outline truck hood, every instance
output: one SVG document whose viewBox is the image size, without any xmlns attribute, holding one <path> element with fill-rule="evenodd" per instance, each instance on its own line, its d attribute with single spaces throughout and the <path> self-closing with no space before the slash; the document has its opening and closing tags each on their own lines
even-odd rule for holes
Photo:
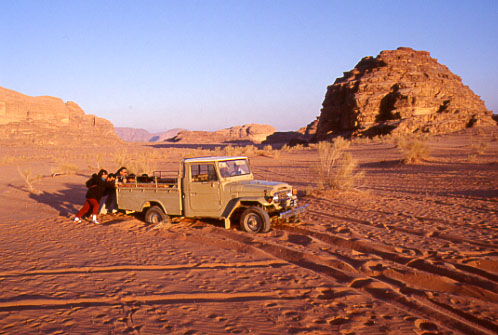
<svg viewBox="0 0 498 335">
<path fill-rule="evenodd" d="M 273 192 L 277 192 L 283 190 L 289 189 L 293 188 L 288 184 L 283 182 L 270 181 L 262 180 L 249 180 L 247 181 L 240 181 L 230 184 L 230 191 L 233 193 L 242 193 L 246 194 L 249 193 L 259 193 L 260 195 L 266 191 L 268 195 Z"/>
</svg>

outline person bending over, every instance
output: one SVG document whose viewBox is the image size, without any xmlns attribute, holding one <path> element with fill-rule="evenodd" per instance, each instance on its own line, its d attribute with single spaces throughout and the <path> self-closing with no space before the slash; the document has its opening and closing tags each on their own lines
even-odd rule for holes
<svg viewBox="0 0 498 335">
<path fill-rule="evenodd" d="M 106 179 L 108 174 L 106 170 L 101 169 L 98 174 L 94 174 L 86 183 L 88 190 L 86 194 L 86 199 L 85 203 L 81 209 L 76 215 L 74 221 L 80 224 L 81 220 L 81 216 L 87 212 L 93 206 L 92 213 L 92 219 L 93 223 L 98 224 L 97 217 L 98 212 L 99 208 L 99 202 L 105 191 L 107 187 Z"/>
</svg>

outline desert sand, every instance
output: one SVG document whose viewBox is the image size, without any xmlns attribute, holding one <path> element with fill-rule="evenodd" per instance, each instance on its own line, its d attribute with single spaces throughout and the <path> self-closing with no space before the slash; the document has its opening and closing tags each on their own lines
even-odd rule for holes
<svg viewBox="0 0 498 335">
<path fill-rule="evenodd" d="M 114 147 L 0 147 L 1 186 L 0 195 L 0 334 L 390 334 L 498 334 L 498 128 L 476 129 L 430 138 L 431 157 L 417 164 L 402 164 L 399 150 L 391 143 L 372 142 L 352 144 L 349 150 L 366 176 L 358 190 L 317 192 L 313 170 L 318 161 L 316 149 L 304 148 L 282 152 L 276 157 L 250 156 L 256 178 L 285 181 L 300 189 L 301 203 L 310 205 L 299 223 L 279 223 L 267 234 L 248 234 L 235 227 L 226 231 L 220 221 L 182 219 L 161 227 L 146 225 L 139 216 L 121 213 L 100 216 L 101 226 L 85 221 L 77 225 L 71 220 L 84 201 L 86 178 L 100 166 L 114 171 L 119 167 L 115 157 L 120 153 L 154 152 L 157 169 L 175 169 L 182 155 L 201 153 L 194 150 L 165 148 L 148 144 L 126 144 Z M 76 173 L 58 174 L 62 162 L 78 168 Z M 28 175 L 32 190 L 22 174 Z"/>
</svg>

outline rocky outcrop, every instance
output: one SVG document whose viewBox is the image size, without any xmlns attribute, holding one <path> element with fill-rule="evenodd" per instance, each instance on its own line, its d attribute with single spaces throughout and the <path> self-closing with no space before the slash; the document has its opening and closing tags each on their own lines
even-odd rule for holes
<svg viewBox="0 0 498 335">
<path fill-rule="evenodd" d="M 335 83 L 328 87 L 321 111 L 320 119 L 318 124 L 316 138 L 320 139 L 332 135 L 373 135 L 391 133 L 412 133 L 423 132 L 437 134 L 453 132 L 471 126 L 492 124 L 492 112 L 486 109 L 483 101 L 467 86 L 463 85 L 460 77 L 454 74 L 445 66 L 440 64 L 425 51 L 416 51 L 410 48 L 399 48 L 395 50 L 382 51 L 377 57 L 365 57 L 350 72 L 345 72 L 343 77 L 336 79 Z"/>
<path fill-rule="evenodd" d="M 317 131 L 320 118 L 318 116 L 316 119 L 306 126 L 299 129 L 297 132 L 302 134 L 306 136 L 307 137 L 313 137 L 316 133 Z"/>
<path fill-rule="evenodd" d="M 258 144 L 263 142 L 269 135 L 273 134 L 277 130 L 273 127 L 268 125 L 248 124 L 250 125 L 236 126 L 220 130 L 214 132 L 202 131 L 182 131 L 168 141 L 173 142 L 196 144 L 222 144 L 226 143 L 243 144 L 247 144 L 251 143 Z"/>
<path fill-rule="evenodd" d="M 4 143 L 38 145 L 54 144 L 58 145 L 69 144 L 89 144 L 116 143 L 121 141 L 115 133 L 112 123 L 105 119 L 90 115 L 86 115 L 82 109 L 74 102 L 64 102 L 58 98 L 46 96 L 38 97 L 30 97 L 17 92 L 0 87 L 0 141 Z"/>
</svg>

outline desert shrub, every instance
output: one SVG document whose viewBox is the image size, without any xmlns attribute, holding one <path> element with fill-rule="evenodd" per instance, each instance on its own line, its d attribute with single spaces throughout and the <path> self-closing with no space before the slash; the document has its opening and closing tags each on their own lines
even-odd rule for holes
<svg viewBox="0 0 498 335">
<path fill-rule="evenodd" d="M 412 164 L 426 159 L 430 157 L 430 152 L 429 148 L 427 144 L 426 138 L 419 135 L 408 134 L 406 135 L 401 135 L 395 138 L 394 142 L 396 146 L 401 152 L 403 157 L 403 161 L 407 164 Z"/>
<path fill-rule="evenodd" d="M 476 153 L 478 155 L 483 155 L 489 146 L 489 144 L 485 142 L 481 141 L 476 142 L 478 143 L 472 145 L 471 150 L 472 148 L 472 152 Z"/>
<path fill-rule="evenodd" d="M 32 173 L 30 168 L 24 169 L 26 170 L 21 170 L 19 166 L 17 168 L 19 174 L 23 179 L 30 193 L 37 195 L 41 194 L 42 192 L 35 188 L 33 184 L 35 182 L 41 179 L 42 175 L 39 175 L 35 177 L 32 176 Z"/>
<path fill-rule="evenodd" d="M 237 146 L 227 145 L 223 150 L 224 155 L 229 156 L 239 156 L 244 154 L 244 148 L 239 146 Z"/>
<path fill-rule="evenodd" d="M 243 147 L 243 154 L 247 156 L 253 155 L 257 152 L 257 148 L 253 145 L 248 145 Z"/>
<path fill-rule="evenodd" d="M 469 153 L 467 157 L 467 161 L 471 163 L 475 163 L 478 162 L 479 158 L 478 160 L 478 155 L 475 153 Z"/>
<path fill-rule="evenodd" d="M 284 145 L 280 148 L 281 153 L 282 152 L 289 152 L 293 149 L 287 144 L 286 144 Z"/>
<path fill-rule="evenodd" d="M 323 189 L 333 189 L 346 190 L 355 188 L 363 177 L 363 173 L 359 172 L 356 172 L 358 165 L 357 161 L 352 156 L 350 153 L 344 151 L 349 147 L 350 143 L 341 137 L 337 137 L 331 142 L 319 142 L 318 146 L 319 164 L 317 173 L 319 186 Z"/>
</svg>

